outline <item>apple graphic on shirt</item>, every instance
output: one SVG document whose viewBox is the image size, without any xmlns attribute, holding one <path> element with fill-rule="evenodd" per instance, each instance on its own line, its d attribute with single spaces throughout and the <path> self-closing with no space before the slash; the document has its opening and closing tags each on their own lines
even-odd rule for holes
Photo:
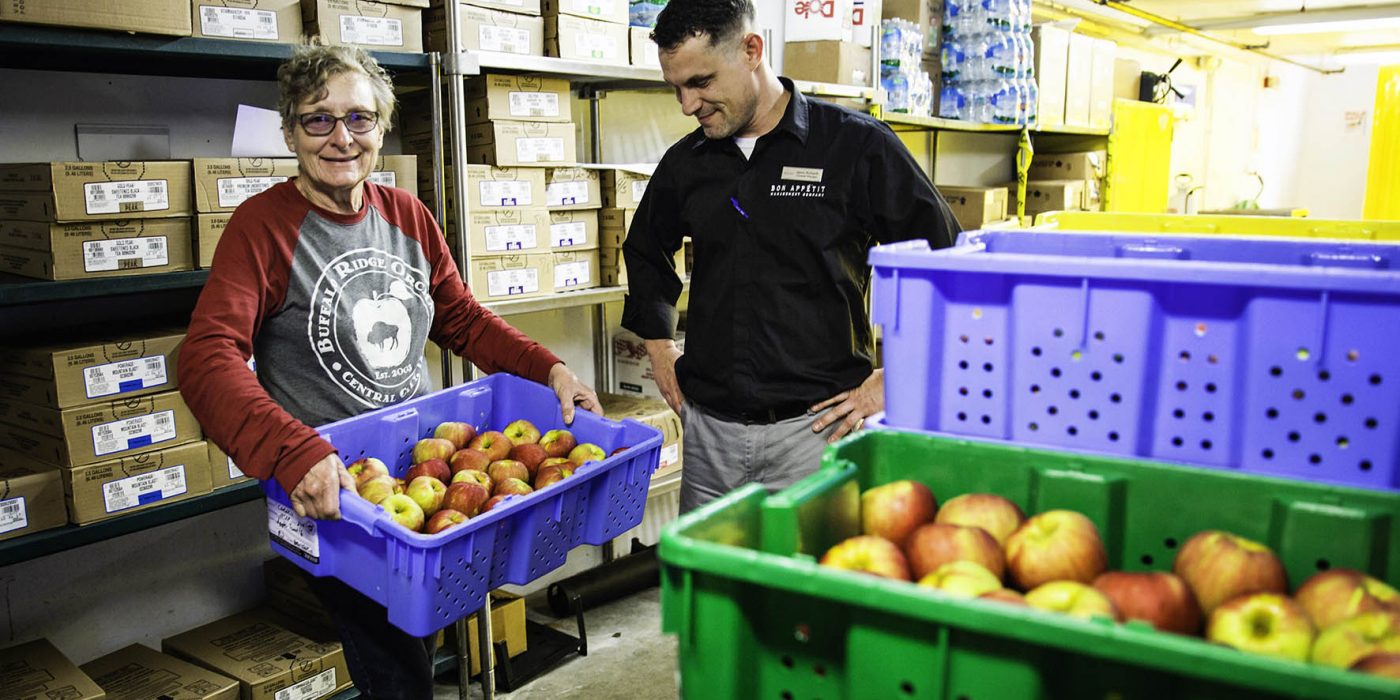
<svg viewBox="0 0 1400 700">
<path fill-rule="evenodd" d="M 413 297 L 405 283 L 397 280 L 390 284 L 389 292 L 376 292 L 373 296 L 357 300 L 352 307 L 352 320 L 357 345 L 362 355 L 374 368 L 397 367 L 404 362 L 411 348 L 412 330 L 412 319 L 403 301 Z"/>
</svg>

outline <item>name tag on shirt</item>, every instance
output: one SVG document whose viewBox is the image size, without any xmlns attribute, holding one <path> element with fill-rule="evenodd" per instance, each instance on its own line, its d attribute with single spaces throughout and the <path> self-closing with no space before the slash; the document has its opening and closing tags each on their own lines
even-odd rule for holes
<svg viewBox="0 0 1400 700">
<path fill-rule="evenodd" d="M 822 181 L 823 169 L 817 168 L 805 168 L 786 166 L 782 169 L 781 179 L 787 180 L 818 183 Z"/>
</svg>

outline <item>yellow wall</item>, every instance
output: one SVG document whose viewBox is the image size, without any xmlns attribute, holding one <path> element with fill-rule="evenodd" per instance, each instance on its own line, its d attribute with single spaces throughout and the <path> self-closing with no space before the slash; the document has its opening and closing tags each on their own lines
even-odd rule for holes
<svg viewBox="0 0 1400 700">
<path fill-rule="evenodd" d="M 1364 210 L 1364 217 L 1368 219 L 1400 220 L 1400 65 L 1385 67 L 1380 70 L 1374 112 L 1370 154 Z"/>
</svg>

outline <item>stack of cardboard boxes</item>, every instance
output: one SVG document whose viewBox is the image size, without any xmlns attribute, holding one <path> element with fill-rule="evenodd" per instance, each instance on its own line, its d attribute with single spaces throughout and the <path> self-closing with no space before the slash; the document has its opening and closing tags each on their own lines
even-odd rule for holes
<svg viewBox="0 0 1400 700">
<path fill-rule="evenodd" d="M 802 0 L 783 0 L 784 24 L 783 74 L 795 79 L 870 87 L 872 80 L 872 29 L 880 24 L 882 8 L 880 0 L 828 0 L 819 4 Z M 903 16 L 916 8 L 927 11 L 927 0 L 885 0 L 883 11 L 886 18 Z M 936 52 L 936 45 L 926 49 Z"/>
<path fill-rule="evenodd" d="M 433 0 L 427 18 L 427 46 L 430 51 L 448 52 L 455 51 L 481 51 L 533 56 L 544 56 L 544 22 L 541 16 L 541 0 Z M 457 11 L 460 29 L 459 46 L 455 48 L 449 46 L 445 14 L 450 11 Z"/>
<path fill-rule="evenodd" d="M 564 59 L 597 62 L 618 65 L 629 65 L 631 61 L 629 22 L 629 6 L 627 0 L 543 0 L 544 34 L 545 55 Z"/>
<path fill-rule="evenodd" d="M 309 37 L 318 37 L 321 44 L 355 46 L 372 50 L 420 53 L 424 52 L 423 35 L 423 15 L 429 0 L 302 0 L 301 5 L 305 34 Z"/>
<path fill-rule="evenodd" d="M 1034 62 L 1039 98 L 1038 110 L 1039 128 L 1052 129 L 1059 127 L 1085 127 L 1105 129 L 1111 125 L 1117 46 L 1115 42 L 1074 33 L 1051 24 L 1034 26 L 1032 37 L 1035 50 Z"/>
<path fill-rule="evenodd" d="M 298 166 L 295 158 L 195 158 L 193 162 L 196 221 L 195 249 L 198 268 L 208 269 L 212 263 L 214 251 L 234 209 L 251 197 L 296 175 Z"/>
<path fill-rule="evenodd" d="M 1027 217 L 1050 211 L 1097 211 L 1101 209 L 1101 188 L 1105 175 L 1106 151 L 1087 151 L 1067 153 L 1037 153 L 1033 158 L 1028 174 L 1025 213 Z"/>
<path fill-rule="evenodd" d="M 609 167 L 601 170 L 603 208 L 600 213 L 601 263 L 601 272 L 604 286 L 623 286 L 627 284 L 626 269 L 622 259 L 621 247 L 630 229 L 635 211 L 641 202 L 654 167 L 650 165 Z M 677 273 L 684 277 L 689 273 L 685 255 L 689 245 L 688 240 L 676 256 Z"/>
</svg>

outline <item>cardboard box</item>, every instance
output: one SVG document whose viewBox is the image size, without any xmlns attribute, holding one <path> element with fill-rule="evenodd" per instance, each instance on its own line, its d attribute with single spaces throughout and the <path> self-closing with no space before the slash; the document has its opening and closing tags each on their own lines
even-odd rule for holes
<svg viewBox="0 0 1400 700">
<path fill-rule="evenodd" d="M 1105 39 L 1094 39 L 1092 46 L 1092 58 L 1090 84 L 1089 126 L 1096 128 L 1110 128 L 1112 120 L 1112 104 L 1115 97 L 1114 75 L 1117 47 L 1115 42 Z"/>
<path fill-rule="evenodd" d="M 1035 153 L 1028 171 L 1028 179 L 1032 181 L 1053 180 L 1096 180 L 1104 177 L 1107 155 L 1104 150 L 1067 153 Z"/>
<path fill-rule="evenodd" d="M 0 452 L 0 540 L 10 539 L 62 526 L 69 522 L 62 479 L 59 470 L 46 465 L 36 463 L 24 456 L 8 452 Z M 0 680 L 0 688 L 8 687 Z"/>
<path fill-rule="evenodd" d="M 602 178 L 601 182 L 603 207 L 610 208 L 635 209 L 640 205 L 651 176 L 650 172 L 621 168 L 602 169 Z"/>
<path fill-rule="evenodd" d="M 1114 97 L 1123 99 L 1136 100 L 1140 99 L 1141 77 L 1142 69 L 1139 61 L 1117 57 L 1114 62 Z"/>
<path fill-rule="evenodd" d="M 549 212 L 544 208 L 526 208 L 496 209 L 473 211 L 468 214 L 468 237 L 470 254 L 473 258 L 494 255 L 517 255 L 521 253 L 547 253 L 550 246 L 550 225 Z"/>
<path fill-rule="evenodd" d="M 0 267 L 6 272 L 45 280 L 62 280 L 116 277 L 188 270 L 193 269 L 195 263 L 189 216 L 169 219 L 132 219 L 119 221 L 53 224 L 38 222 L 12 222 L 12 228 L 29 228 L 33 234 L 47 237 L 47 247 L 25 248 L 0 247 Z"/>
<path fill-rule="evenodd" d="M 0 650 L 0 691 L 7 700 L 103 700 L 107 696 L 97 684 L 46 639 L 40 639 Z"/>
<path fill-rule="evenodd" d="M 567 15 L 544 17 L 544 55 L 574 60 L 588 61 L 618 65 L 628 65 L 630 61 L 630 41 L 628 27 L 624 24 L 617 24 Z"/>
<path fill-rule="evenodd" d="M 166 329 L 146 332 L 127 332 L 93 341 L 72 341 L 0 347 L 0 378 L 0 397 L 14 399 L 52 408 L 65 408 L 93 402 L 144 395 L 177 388 L 176 369 L 179 350 L 185 334 L 183 330 Z"/>
<path fill-rule="evenodd" d="M 295 44 L 302 43 L 302 19 L 300 0 L 191 0 L 193 11 L 193 37 Z"/>
<path fill-rule="evenodd" d="M 62 479 L 67 502 L 69 521 L 79 526 L 210 493 L 212 489 L 205 441 L 197 441 L 162 450 L 99 463 L 58 470 Z"/>
<path fill-rule="evenodd" d="M 545 205 L 552 211 L 595 209 L 602 207 L 601 186 L 601 176 L 599 170 L 586 168 L 569 167 L 567 168 L 548 168 L 545 173 L 546 187 L 546 198 Z"/>
<path fill-rule="evenodd" d="M 679 416 L 661 399 L 600 392 L 598 396 L 606 417 L 616 420 L 631 419 L 656 428 L 664 434 L 658 469 L 653 474 L 653 479 L 673 472 L 680 468 L 683 442 L 683 425 Z"/>
<path fill-rule="evenodd" d="M 461 29 L 459 51 L 483 51 L 538 56 L 544 56 L 544 26 L 542 17 L 503 12 L 459 4 L 458 9 Z M 444 17 L 431 20 L 428 26 L 428 43 L 431 51 L 450 52 Z"/>
<path fill-rule="evenodd" d="M 0 3 L 0 22 L 16 22 L 126 31 L 177 36 L 190 36 L 192 28 L 190 3 L 185 0 L 33 0 Z"/>
<path fill-rule="evenodd" d="M 327 631 L 334 630 L 335 626 L 319 599 L 311 589 L 304 571 L 283 557 L 273 557 L 264 561 L 262 569 L 264 584 L 267 594 L 267 606 L 289 617 L 301 620 L 311 627 Z M 314 633 L 306 635 L 314 638 L 319 635 Z M 300 630 L 304 635 L 308 630 Z"/>
<path fill-rule="evenodd" d="M 645 27 L 629 27 L 630 65 L 660 69 L 659 55 L 659 48 L 650 37 L 653 28 Z"/>
<path fill-rule="evenodd" d="M 515 13 L 531 15 L 541 15 L 541 0 L 457 0 L 463 4 Z"/>
<path fill-rule="evenodd" d="M 469 205 L 474 207 L 493 208 L 538 207 L 546 201 L 546 171 L 542 168 L 500 168 L 481 165 L 468 165 L 467 169 Z"/>
<path fill-rule="evenodd" d="M 0 190 L 7 190 L 7 198 L 23 192 L 38 196 L 25 198 L 24 207 L 13 215 L 8 211 L 0 212 L 6 219 L 64 222 L 184 216 L 191 214 L 191 161 L 150 161 L 110 162 L 63 162 L 28 164 L 0 164 Z M 49 205 L 43 218 L 34 218 L 36 203 L 48 201 Z"/>
<path fill-rule="evenodd" d="M 592 19 L 627 26 L 629 22 L 629 0 L 543 0 L 542 13 L 546 18 L 564 15 Z"/>
<path fill-rule="evenodd" d="M 1071 34 L 1067 30 L 1048 24 L 1033 26 L 1032 36 L 1035 52 L 1035 74 L 1038 90 L 1038 122 L 1041 128 L 1052 128 L 1065 124 L 1068 70 L 1068 54 Z"/>
<path fill-rule="evenodd" d="M 508 656 L 513 658 L 526 651 L 528 647 L 525 626 L 525 609 L 524 598 L 501 591 L 495 591 L 490 594 L 492 608 L 491 612 L 492 638 L 493 642 L 505 641 Z M 480 674 L 479 646 L 476 642 L 477 616 L 473 614 L 467 618 L 467 625 L 472 643 L 468 643 L 470 675 Z"/>
<path fill-rule="evenodd" d="M 176 390 L 163 393 L 108 401 L 60 410 L 11 400 L 0 400 L 0 446 L 28 455 L 45 463 L 64 467 L 85 465 L 153 451 L 201 439 L 200 427 Z"/>
<path fill-rule="evenodd" d="M 473 164 L 487 164 L 505 167 L 562 164 L 573 165 L 576 161 L 576 146 L 575 125 L 567 123 L 495 121 L 471 126 L 466 129 L 468 161 Z"/>
<path fill-rule="evenodd" d="M 786 42 L 784 49 L 785 74 L 792 79 L 860 86 L 870 86 L 872 55 L 871 49 L 852 42 L 840 41 L 808 41 L 804 42 Z"/>
<path fill-rule="evenodd" d="M 367 180 L 388 187 L 396 187 L 405 190 L 418 197 L 418 158 L 414 155 L 380 155 Z"/>
<path fill-rule="evenodd" d="M 195 208 L 197 212 L 231 212 L 249 198 L 298 174 L 298 161 L 294 158 L 194 158 L 193 163 L 193 186 L 195 198 Z"/>
<path fill-rule="evenodd" d="M 600 260 L 600 284 L 607 287 L 626 286 L 627 282 L 626 270 L 622 255 L 621 247 L 604 245 L 599 248 Z"/>
<path fill-rule="evenodd" d="M 613 337 L 614 375 L 617 393 L 627 396 L 640 396 L 663 400 L 657 389 L 643 339 L 630 331 L 624 329 Z M 684 350 L 684 333 L 678 330 L 675 334 L 675 341 L 679 349 Z"/>
<path fill-rule="evenodd" d="M 557 252 L 552 254 L 552 292 L 562 292 L 594 288 L 600 286 L 600 253 L 595 249 Z"/>
<path fill-rule="evenodd" d="M 496 256 L 470 259 L 469 264 L 471 272 L 471 289 L 478 301 L 494 301 L 532 297 L 550 293 L 552 281 L 552 255 L 548 253 Z"/>
<path fill-rule="evenodd" d="M 853 0 L 783 0 L 784 36 L 786 42 L 825 41 L 853 41 Z M 785 70 L 792 69 L 785 66 Z"/>
<path fill-rule="evenodd" d="M 341 646 L 337 643 L 320 643 L 294 633 L 253 612 L 244 612 L 212 622 L 203 626 L 163 640 L 162 651 L 238 680 L 242 700 L 316 700 L 330 696 L 351 684 Z"/>
<path fill-rule="evenodd" d="M 599 248 L 600 244 L 598 223 L 599 219 L 597 210 L 585 210 L 581 211 L 549 211 L 549 234 L 548 239 L 550 250 L 556 252 L 567 250 L 583 250 Z"/>
<path fill-rule="evenodd" d="M 197 214 L 196 221 L 195 246 L 196 264 L 201 269 L 209 269 L 212 265 L 213 257 L 219 240 L 231 217 L 230 213 Z"/>
<path fill-rule="evenodd" d="M 210 670 L 194 665 L 140 644 L 133 644 L 82 665 L 81 669 L 93 679 L 107 694 L 108 700 L 154 700 L 160 698 L 178 698 L 182 700 L 238 700 L 240 690 L 238 681 Z"/>
<path fill-rule="evenodd" d="M 423 39 L 422 9 L 372 0 L 301 0 L 306 37 L 319 37 L 322 44 L 356 46 L 372 50 L 420 53 L 424 52 Z"/>
<path fill-rule="evenodd" d="M 531 76 L 501 75 L 488 74 L 479 78 L 467 79 L 465 92 L 467 123 L 474 124 L 500 120 L 511 121 L 572 122 L 572 100 L 569 80 Z"/>
<path fill-rule="evenodd" d="M 1090 78 L 1093 67 L 1094 38 L 1079 34 L 1070 34 L 1067 58 L 1067 75 L 1066 86 L 1065 111 L 1065 125 L 1076 127 L 1089 127 L 1092 99 L 1092 82 Z"/>
<path fill-rule="evenodd" d="M 209 462 L 212 490 L 217 490 L 225 487 L 252 480 L 253 479 L 242 472 L 230 457 L 213 442 L 206 440 L 207 450 L 207 457 Z"/>
<path fill-rule="evenodd" d="M 1007 220 L 1008 216 L 1008 205 L 1009 195 L 1007 187 L 959 187 L 939 185 L 937 189 L 942 194 L 960 225 L 964 230 L 976 230 L 988 223 Z"/>
<path fill-rule="evenodd" d="M 883 0 L 853 0 L 852 15 L 852 30 L 854 42 L 865 48 L 870 48 L 880 27 L 883 13 Z M 928 36 L 928 25 L 920 25 L 924 30 L 924 35 Z M 933 47 L 926 47 L 925 52 L 933 51 Z"/>
<path fill-rule="evenodd" d="M 621 245 L 631 227 L 636 209 L 632 208 L 623 209 L 612 207 L 608 207 L 600 210 L 600 231 L 611 232 L 604 236 L 604 245 L 615 245 L 609 242 L 609 236 L 615 236 L 617 246 Z"/>
<path fill-rule="evenodd" d="M 1085 180 L 1065 180 L 1063 181 L 1031 181 L 1027 183 L 1027 189 L 1024 215 L 1031 216 L 1048 211 L 1075 211 L 1084 209 L 1087 191 Z M 1011 191 L 1014 200 L 1015 189 Z"/>
</svg>

